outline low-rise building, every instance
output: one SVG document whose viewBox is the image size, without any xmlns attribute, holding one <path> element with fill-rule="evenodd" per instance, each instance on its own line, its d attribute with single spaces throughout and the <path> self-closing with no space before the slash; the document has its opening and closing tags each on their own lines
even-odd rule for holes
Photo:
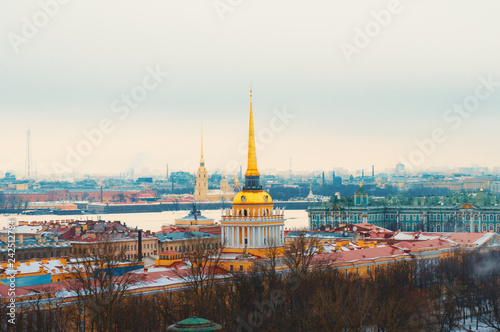
<svg viewBox="0 0 500 332">
<path fill-rule="evenodd" d="M 15 239 L 15 256 L 17 261 L 39 258 L 37 259 L 46 258 L 56 258 L 69 256 L 71 253 L 71 244 L 67 241 L 62 240 L 56 235 L 45 232 L 34 234 L 16 234 Z M 11 243 L 8 239 L 9 235 L 6 233 L 0 233 L 0 261 L 4 262 L 9 260 L 9 248 L 8 244 Z"/>
<path fill-rule="evenodd" d="M 198 242 L 206 246 L 212 248 L 219 248 L 221 244 L 221 236 L 217 234 L 212 234 L 207 232 L 178 229 L 173 228 L 169 231 L 159 232 L 155 235 L 158 239 L 159 250 L 162 252 L 167 250 L 180 252 L 182 254 L 188 253 L 194 249 Z"/>
</svg>

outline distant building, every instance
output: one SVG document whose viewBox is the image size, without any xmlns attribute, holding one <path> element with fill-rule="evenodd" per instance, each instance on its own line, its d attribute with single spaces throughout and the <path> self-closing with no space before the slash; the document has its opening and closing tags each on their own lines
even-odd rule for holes
<svg viewBox="0 0 500 332">
<path fill-rule="evenodd" d="M 334 206 L 330 205 L 316 206 L 309 206 L 308 211 L 309 224 L 311 231 L 326 227 L 335 228 L 343 224 L 369 223 L 374 225 L 392 230 L 442 232 L 481 232 L 494 231 L 500 234 L 500 206 L 476 206 L 466 203 L 454 206 L 438 205 L 429 206 L 421 205 L 368 205 L 368 196 L 361 188 L 354 195 L 354 205 Z M 480 191 L 479 196 L 484 195 Z"/>
<path fill-rule="evenodd" d="M 15 241 L 15 256 L 18 261 L 31 259 L 54 258 L 65 257 L 70 255 L 72 246 L 68 241 L 60 240 L 58 236 L 45 232 L 41 233 L 33 234 L 16 234 Z M 8 261 L 9 256 L 8 235 L 9 234 L 1 232 L 0 235 L 0 261 Z"/>
<path fill-rule="evenodd" d="M 141 177 L 136 180 L 137 183 L 153 183 L 153 178 L 151 177 Z"/>
<path fill-rule="evenodd" d="M 199 241 L 203 241 L 204 244 L 213 248 L 219 248 L 221 240 L 221 236 L 219 234 L 215 234 L 204 231 L 191 231 L 190 229 L 174 228 L 166 228 L 154 235 L 157 237 L 160 252 L 169 251 L 173 251 L 181 253 L 183 255 L 192 251 L 196 246 Z"/>
<path fill-rule="evenodd" d="M 76 255 L 83 255 L 92 252 L 92 247 L 101 242 L 113 242 L 116 246 L 116 250 L 123 250 L 124 254 L 123 260 L 133 260 L 158 254 L 158 238 L 149 231 L 141 232 L 135 229 L 131 229 L 125 225 L 118 221 L 113 222 L 96 221 L 87 223 L 72 236 L 69 240 L 72 246 L 72 253 Z"/>
<path fill-rule="evenodd" d="M 193 204 L 193 208 L 188 215 L 182 218 L 176 219 L 175 220 L 175 225 L 184 226 L 188 226 L 186 225 L 192 226 L 205 225 L 214 225 L 214 219 L 207 218 L 201 215 L 201 212 L 196 208 L 196 204 Z"/>
<path fill-rule="evenodd" d="M 473 190 L 476 191 L 490 187 L 491 179 L 487 178 L 467 178 L 466 180 L 465 178 L 463 185 L 463 189 L 467 191 Z"/>
<path fill-rule="evenodd" d="M 170 175 L 170 181 L 172 181 L 178 184 L 183 185 L 189 185 L 194 179 L 193 175 L 191 173 L 183 171 L 179 171 L 175 172 L 172 172 Z"/>
<path fill-rule="evenodd" d="M 406 171 L 405 170 L 405 165 L 401 163 L 400 163 L 396 165 L 395 172 L 397 176 L 401 176 L 405 175 Z"/>
</svg>

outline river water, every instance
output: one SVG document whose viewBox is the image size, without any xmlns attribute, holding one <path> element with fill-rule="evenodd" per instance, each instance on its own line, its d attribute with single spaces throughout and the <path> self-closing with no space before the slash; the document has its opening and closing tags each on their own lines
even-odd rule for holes
<svg viewBox="0 0 500 332">
<path fill-rule="evenodd" d="M 31 221 L 72 220 L 93 220 L 118 221 L 125 222 L 128 226 L 133 228 L 137 227 L 141 229 L 156 232 L 160 230 L 162 225 L 171 225 L 175 223 L 175 219 L 184 217 L 190 212 L 186 210 L 184 211 L 168 211 L 153 213 L 135 213 L 117 214 L 73 215 L 67 215 L 63 216 L 59 215 L 0 215 L 0 229 L 7 227 L 8 220 L 13 218 L 18 221 Z M 285 228 L 290 229 L 299 229 L 308 228 L 307 212 L 303 210 L 285 210 Z M 221 218 L 221 209 L 217 210 L 201 210 L 203 216 L 219 221 Z"/>
</svg>

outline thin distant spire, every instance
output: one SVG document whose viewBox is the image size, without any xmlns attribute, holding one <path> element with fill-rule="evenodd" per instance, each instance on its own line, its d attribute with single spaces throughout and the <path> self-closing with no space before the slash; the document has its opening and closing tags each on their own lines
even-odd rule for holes
<svg viewBox="0 0 500 332">
<path fill-rule="evenodd" d="M 200 165 L 203 166 L 204 164 L 203 146 L 203 124 L 201 121 L 201 152 Z"/>
<path fill-rule="evenodd" d="M 250 119 L 249 130 L 248 153 L 248 161 L 247 170 L 244 176 L 258 176 L 260 175 L 257 168 L 257 163 L 255 143 L 254 127 L 253 118 L 252 95 L 252 90 L 250 84 Z"/>
</svg>

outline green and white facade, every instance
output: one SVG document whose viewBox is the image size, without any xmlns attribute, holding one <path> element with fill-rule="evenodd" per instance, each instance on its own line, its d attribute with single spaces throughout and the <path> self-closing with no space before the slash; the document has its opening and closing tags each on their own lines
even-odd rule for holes
<svg viewBox="0 0 500 332">
<path fill-rule="evenodd" d="M 335 228 L 342 224 L 368 223 L 392 230 L 438 232 L 479 232 L 492 231 L 500 233 L 500 206 L 477 206 L 466 203 L 453 206 L 407 206 L 401 205 L 369 206 L 366 193 L 360 190 L 354 194 L 354 206 L 343 207 L 331 205 L 315 206 L 310 206 L 308 210 L 309 226 L 311 230 L 321 229 L 326 227 Z"/>
</svg>

